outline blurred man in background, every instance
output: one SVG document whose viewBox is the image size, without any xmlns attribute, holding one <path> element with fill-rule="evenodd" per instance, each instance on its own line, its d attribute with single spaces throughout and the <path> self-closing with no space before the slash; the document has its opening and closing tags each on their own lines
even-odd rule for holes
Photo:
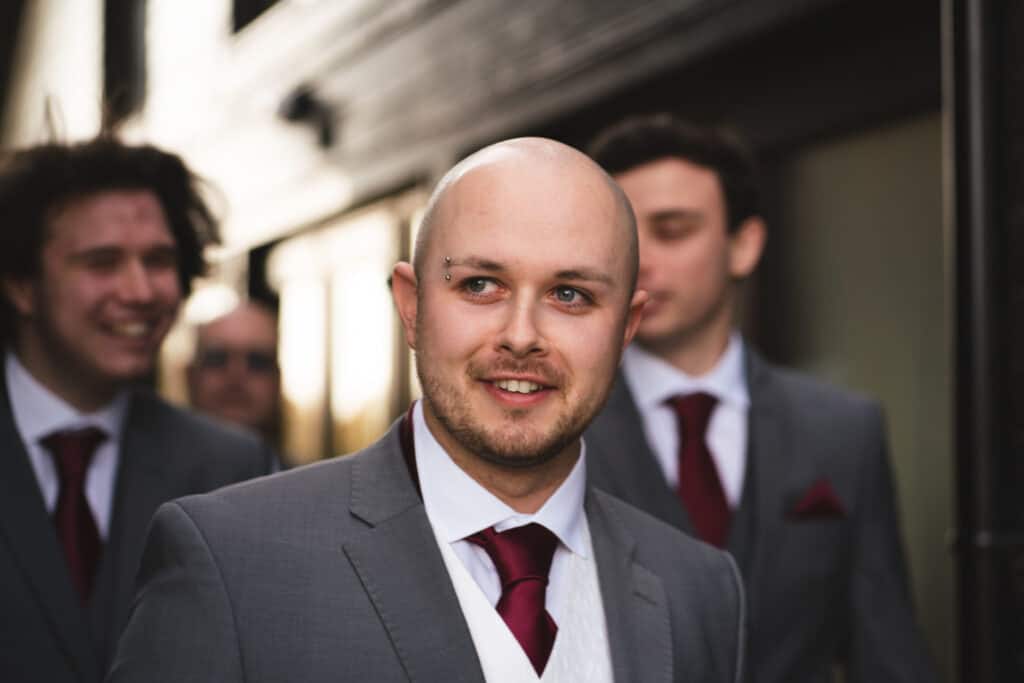
<svg viewBox="0 0 1024 683">
<path fill-rule="evenodd" d="M 765 362 L 735 330 L 739 288 L 760 260 L 766 231 L 758 206 L 758 185 L 752 157 L 736 138 L 722 130 L 699 127 L 663 115 L 629 120 L 605 132 L 593 145 L 590 153 L 622 186 L 637 216 L 640 248 L 639 286 L 651 295 L 633 344 L 624 354 L 621 370 L 605 409 L 588 430 L 593 480 L 598 486 L 734 555 L 743 572 L 750 602 L 749 670 L 754 683 L 817 683 L 831 680 L 835 661 L 844 664 L 848 683 L 927 682 L 935 678 L 912 612 L 881 411 L 873 402 Z"/>
<path fill-rule="evenodd" d="M 193 408 L 216 418 L 242 426 L 258 433 L 270 444 L 278 446 L 280 415 L 280 373 L 277 358 L 277 319 L 270 307 L 255 301 L 248 301 L 197 328 L 195 354 L 187 369 L 189 399 Z"/>
<path fill-rule="evenodd" d="M 216 225 L 198 192 L 192 175 L 178 157 L 148 146 L 131 147 L 105 137 L 77 145 L 48 144 L 13 152 L 0 166 L 0 213 L 2 224 L 0 329 L 5 347 L 0 392 L 0 679 L 5 682 L 94 683 L 100 681 L 127 617 L 146 530 L 153 511 L 166 500 L 264 474 L 271 459 L 258 440 L 173 408 L 147 388 L 158 350 L 197 274 L 204 270 L 203 247 L 217 238 Z"/>
</svg>

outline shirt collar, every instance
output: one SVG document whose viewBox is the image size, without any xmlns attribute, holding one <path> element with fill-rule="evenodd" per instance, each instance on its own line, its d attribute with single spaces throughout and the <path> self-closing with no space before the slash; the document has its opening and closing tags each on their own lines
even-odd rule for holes
<svg viewBox="0 0 1024 683">
<path fill-rule="evenodd" d="M 749 407 L 750 399 L 743 365 L 744 345 L 741 336 L 733 332 L 722 356 L 710 371 L 700 376 L 691 376 L 636 344 L 630 345 L 623 354 L 622 370 L 633 397 L 642 408 L 651 408 L 660 406 L 671 396 L 703 391 L 714 396 L 721 402 L 730 403 L 742 409 Z"/>
<path fill-rule="evenodd" d="M 583 501 L 586 487 L 585 446 L 581 446 L 581 456 L 567 478 L 534 515 L 523 514 L 514 510 L 473 479 L 454 463 L 430 431 L 423 415 L 422 401 L 418 401 L 413 410 L 413 429 L 416 464 L 425 507 L 435 532 L 449 543 L 454 543 L 492 525 L 500 532 L 536 521 L 549 530 L 570 550 L 583 557 L 588 556 L 583 525 Z"/>
<path fill-rule="evenodd" d="M 76 429 L 92 426 L 102 429 L 111 440 L 119 440 L 125 416 L 129 391 L 124 389 L 107 405 L 94 412 L 86 413 L 79 411 L 45 387 L 25 368 L 13 351 L 7 350 L 5 362 L 5 374 L 14 420 L 25 442 L 34 443 L 57 430 Z"/>
</svg>

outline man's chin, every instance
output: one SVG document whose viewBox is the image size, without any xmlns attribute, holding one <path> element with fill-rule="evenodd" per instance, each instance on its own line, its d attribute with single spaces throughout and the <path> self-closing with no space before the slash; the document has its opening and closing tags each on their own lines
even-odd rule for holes
<svg viewBox="0 0 1024 683">
<path fill-rule="evenodd" d="M 654 351 L 674 348 L 681 340 L 686 338 L 688 327 L 677 320 L 656 318 L 651 320 L 644 320 L 639 327 L 634 338 L 635 343 L 644 348 Z"/>
<path fill-rule="evenodd" d="M 155 370 L 155 365 L 152 361 L 144 360 L 125 359 L 124 361 L 109 365 L 102 373 L 105 379 L 112 384 L 129 384 L 145 380 L 150 377 Z"/>
<path fill-rule="evenodd" d="M 477 454 L 483 460 L 507 469 L 521 470 L 539 466 L 551 461 L 563 453 L 579 436 L 567 433 L 539 432 L 527 433 L 523 430 L 513 430 L 513 433 L 500 435 L 490 434 L 487 438 L 478 440 Z"/>
<path fill-rule="evenodd" d="M 558 454 L 551 452 L 526 454 L 501 452 L 494 449 L 484 449 L 476 455 L 483 460 L 502 469 L 521 471 L 539 467 L 551 461 Z"/>
<path fill-rule="evenodd" d="M 655 352 L 667 346 L 669 337 L 660 330 L 639 330 L 634 338 L 634 343 L 639 346 L 650 351 Z"/>
</svg>

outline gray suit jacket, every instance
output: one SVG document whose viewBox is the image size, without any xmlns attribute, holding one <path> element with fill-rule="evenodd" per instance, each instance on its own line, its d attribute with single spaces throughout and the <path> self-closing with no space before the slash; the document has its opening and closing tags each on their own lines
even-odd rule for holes
<svg viewBox="0 0 1024 683">
<path fill-rule="evenodd" d="M 109 537 L 102 554 L 89 607 L 83 610 L 71 583 L 51 519 L 12 416 L 3 376 L 0 370 L 0 603 L 0 681 L 7 683 L 97 683 L 101 680 L 129 611 L 137 571 L 149 520 L 159 504 L 179 496 L 205 491 L 266 473 L 271 453 L 255 439 L 174 408 L 144 389 L 133 395 L 125 422 Z"/>
<path fill-rule="evenodd" d="M 261 683 L 339 681 L 483 682 L 483 677 L 471 637 L 416 488 L 403 457 L 396 425 L 380 441 L 362 452 L 162 506 L 155 517 L 141 568 L 139 593 L 109 680 L 115 683 L 204 681 Z M 738 572 L 729 557 L 600 492 L 589 492 L 586 502 L 606 615 L 616 681 L 734 682 L 741 678 L 744 605 Z"/>
<path fill-rule="evenodd" d="M 832 666 L 837 659 L 846 663 L 848 683 L 920 682 L 937 680 L 913 616 L 899 531 L 882 417 L 877 404 L 767 363 L 750 351 L 746 364 L 750 401 L 747 470 L 740 508 L 736 513 L 726 548 L 736 557 L 745 580 L 749 607 L 748 676 L 753 683 L 816 683 L 832 680 Z M 605 408 L 586 433 L 591 483 L 692 534 L 692 525 L 676 494 L 668 486 L 646 439 L 640 415 L 621 372 Z M 796 515 L 793 510 L 819 480 L 829 482 L 846 512 L 842 515 Z"/>
</svg>

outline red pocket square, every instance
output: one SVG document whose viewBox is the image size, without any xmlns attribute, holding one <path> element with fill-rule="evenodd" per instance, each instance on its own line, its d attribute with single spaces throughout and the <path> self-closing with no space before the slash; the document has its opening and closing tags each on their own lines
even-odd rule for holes
<svg viewBox="0 0 1024 683">
<path fill-rule="evenodd" d="M 828 517 L 841 517 L 847 514 L 844 506 L 828 479 L 823 478 L 816 481 L 790 510 L 788 516 L 795 519 L 808 519 Z"/>
</svg>

